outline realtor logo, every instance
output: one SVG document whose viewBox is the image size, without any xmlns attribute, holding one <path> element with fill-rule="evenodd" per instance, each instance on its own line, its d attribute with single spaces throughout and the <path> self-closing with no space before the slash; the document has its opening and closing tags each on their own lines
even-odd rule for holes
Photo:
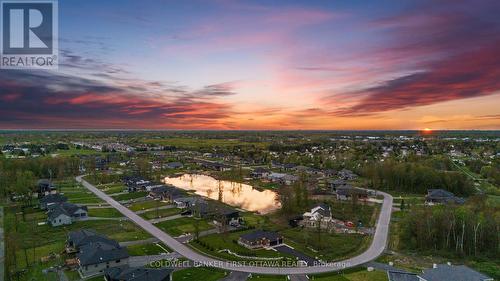
<svg viewBox="0 0 500 281">
<path fill-rule="evenodd" d="M 15 1 L 1 1 L 1 45 L 1 54 L 0 67 L 8 69 L 26 69 L 30 68 L 43 69 L 52 69 L 57 68 L 58 40 L 57 1 L 23 1 L 25 0 Z"/>
</svg>

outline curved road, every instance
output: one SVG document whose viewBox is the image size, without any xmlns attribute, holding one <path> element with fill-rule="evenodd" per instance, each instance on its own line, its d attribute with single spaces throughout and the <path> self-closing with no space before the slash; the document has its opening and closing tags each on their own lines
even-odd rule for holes
<svg viewBox="0 0 500 281">
<path fill-rule="evenodd" d="M 76 180 L 120 212 L 146 231 L 164 243 L 173 250 L 188 259 L 193 261 L 197 264 L 207 266 L 220 268 L 226 270 L 262 274 L 284 275 L 307 274 L 312 274 L 336 271 L 364 264 L 376 258 L 383 253 L 387 243 L 393 198 L 389 194 L 377 191 L 384 196 L 384 200 L 377 223 L 376 231 L 373 237 L 372 243 L 368 249 L 360 255 L 341 261 L 333 263 L 304 267 L 272 267 L 245 265 L 241 265 L 235 262 L 219 260 L 205 256 L 200 253 L 181 243 L 152 224 L 117 202 L 113 198 L 101 191 L 93 185 L 82 179 L 83 176 L 77 176 Z"/>
</svg>

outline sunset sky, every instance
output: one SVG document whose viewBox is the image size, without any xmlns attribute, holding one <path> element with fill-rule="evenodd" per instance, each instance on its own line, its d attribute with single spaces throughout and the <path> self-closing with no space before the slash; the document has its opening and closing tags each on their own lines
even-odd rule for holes
<svg viewBox="0 0 500 281">
<path fill-rule="evenodd" d="M 0 129 L 61 129 L 65 128 L 92 129 L 358 129 L 500 129 L 500 0 L 462 1 L 223 1 L 156 1 L 59 0 L 60 65 L 58 70 L 0 70 Z"/>
</svg>

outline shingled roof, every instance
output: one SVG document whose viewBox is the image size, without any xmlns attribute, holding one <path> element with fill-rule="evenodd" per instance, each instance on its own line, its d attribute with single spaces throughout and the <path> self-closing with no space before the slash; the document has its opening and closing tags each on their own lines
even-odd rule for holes
<svg viewBox="0 0 500 281">
<path fill-rule="evenodd" d="M 112 281 L 116 280 L 125 281 L 160 281 L 169 280 L 169 276 L 173 271 L 173 269 L 168 268 L 154 269 L 141 267 L 131 268 L 127 266 L 121 266 L 108 269 L 105 272 L 105 276 Z"/>
<path fill-rule="evenodd" d="M 419 275 L 422 280 L 429 281 L 491 281 L 495 280 L 468 267 L 463 265 L 455 266 L 456 265 L 439 264 L 435 268 L 427 269 L 423 273 Z"/>
<path fill-rule="evenodd" d="M 122 247 L 108 244 L 103 242 L 93 242 L 80 247 L 80 251 L 77 255 L 80 265 L 83 266 L 97 264 L 128 258 L 129 255 L 126 249 Z"/>
<path fill-rule="evenodd" d="M 106 243 L 115 247 L 119 247 L 119 243 L 114 240 L 110 239 L 103 235 L 98 233 L 91 229 L 81 229 L 83 230 L 73 231 L 68 234 L 68 242 L 72 244 L 74 247 L 78 248 L 86 244 L 94 243 L 99 242 Z"/>
</svg>

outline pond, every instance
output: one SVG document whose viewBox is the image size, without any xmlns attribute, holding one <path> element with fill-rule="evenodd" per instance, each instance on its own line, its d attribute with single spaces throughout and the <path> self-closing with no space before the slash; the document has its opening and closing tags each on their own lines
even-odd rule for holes
<svg viewBox="0 0 500 281">
<path fill-rule="evenodd" d="M 277 193 L 270 190 L 266 190 L 260 191 L 255 189 L 249 185 L 230 181 L 218 180 L 210 176 L 195 174 L 185 174 L 178 177 L 165 177 L 165 183 L 171 184 L 182 189 L 195 191 L 196 194 L 215 200 L 221 201 L 229 205 L 234 206 L 249 211 L 258 212 L 262 214 L 268 213 L 280 208 L 280 205 L 277 201 Z"/>
</svg>

